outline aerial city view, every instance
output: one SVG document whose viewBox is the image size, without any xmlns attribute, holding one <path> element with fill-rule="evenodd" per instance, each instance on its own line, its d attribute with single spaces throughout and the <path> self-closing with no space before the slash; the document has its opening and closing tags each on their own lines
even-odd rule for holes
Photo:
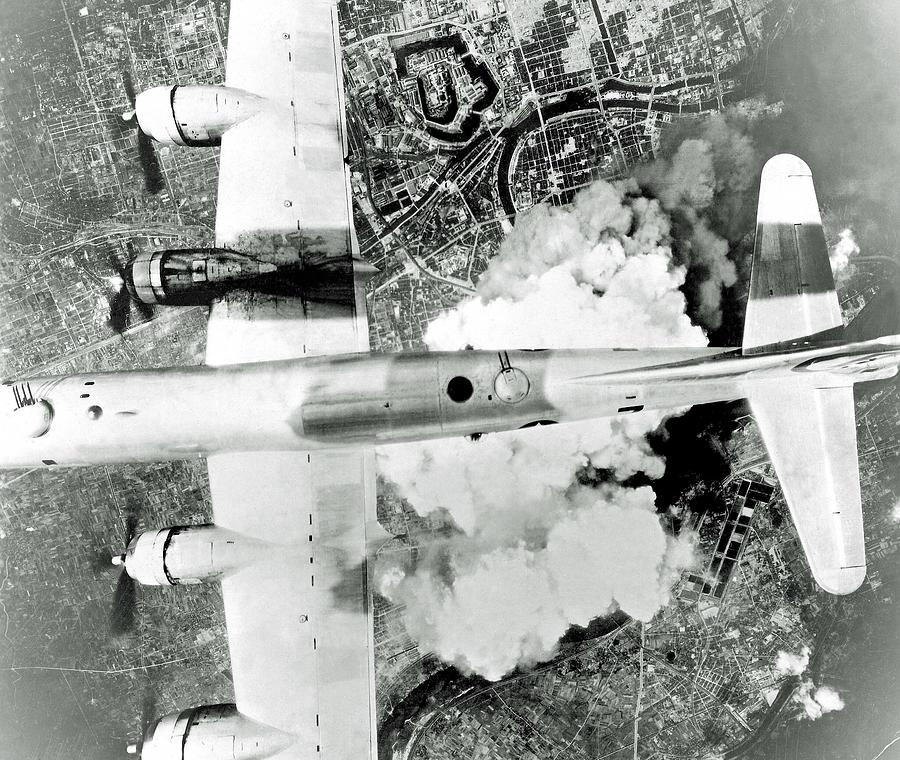
<svg viewBox="0 0 900 760">
<path fill-rule="evenodd" d="M 360 563 L 350 561 L 351 531 L 336 521 L 320 535 L 309 509 L 309 566 L 340 555 L 339 569 L 314 566 L 339 621 L 364 608 L 370 660 L 353 677 L 367 683 L 370 754 L 380 759 L 900 759 L 900 413 L 897 360 L 900 205 L 900 8 L 888 0 L 338 0 L 319 47 L 298 58 L 290 33 L 276 34 L 236 0 L 0 0 L 0 390 L 16 403 L 0 425 L 29 424 L 36 440 L 66 424 L 65 409 L 48 405 L 54 388 L 20 379 L 74 376 L 86 387 L 103 373 L 287 358 L 260 354 L 269 333 L 221 332 L 283 293 L 266 276 L 294 258 L 335 292 L 341 276 L 365 289 L 355 303 L 307 307 L 320 291 L 304 290 L 302 317 L 278 315 L 275 326 L 356 312 L 357 346 L 342 335 L 324 352 L 309 338 L 310 355 L 372 350 L 361 360 L 406 378 L 417 352 L 501 363 L 491 393 L 509 405 L 546 391 L 545 410 L 507 425 L 494 410 L 481 428 L 448 423 L 481 388 L 462 375 L 449 380 L 450 413 L 373 434 L 374 459 L 334 460 L 372 475 L 371 510 L 349 497 L 340 508 L 366 516 Z M 283 384 L 276 373 L 260 375 L 235 402 L 204 403 L 221 374 L 140 373 L 158 399 L 157 436 L 179 429 L 186 443 L 162 456 L 83 448 L 71 462 L 40 456 L 26 467 L 1 443 L 0 509 L 0 760 L 106 760 L 149 745 L 155 719 L 199 705 L 238 705 L 189 717 L 196 734 L 244 712 L 262 730 L 244 656 L 229 637 L 265 626 L 268 610 L 295 599 L 294 556 L 258 558 L 289 576 L 275 603 L 260 590 L 244 618 L 236 610 L 238 564 L 221 585 L 192 574 L 136 583 L 135 536 L 165 526 L 215 525 L 230 546 L 243 528 L 227 520 L 221 459 L 234 449 L 191 443 L 237 414 L 263 429 Z M 222 140 L 181 130 L 178 89 L 165 94 L 177 135 L 153 140 L 139 93 L 161 85 L 223 85 L 238 82 L 253 34 L 292 63 L 290 107 L 269 126 L 290 134 L 300 174 L 269 145 L 238 131 L 272 114 L 256 111 Z M 768 222 L 800 206 L 787 193 L 760 200 L 768 172 L 805 173 L 768 159 L 789 152 L 811 169 L 828 258 L 825 293 L 813 285 L 800 223 L 778 233 L 796 250 L 798 293 L 835 297 L 839 308 L 814 331 L 772 318 L 776 338 L 749 342 L 777 298 L 750 277 Z M 163 249 L 209 251 L 252 244 L 259 297 L 221 294 L 169 307 L 130 263 Z M 797 504 L 818 504 L 832 483 L 852 483 L 836 504 L 851 514 L 857 460 L 864 533 L 823 559 L 860 576 L 829 594 L 813 540 L 821 522 L 842 526 L 841 508 L 804 527 Z M 567 412 L 598 380 L 589 373 L 551 385 L 563 370 L 550 349 L 615 349 L 623 391 L 608 418 Z M 863 372 L 840 389 L 846 407 L 818 406 L 815 446 L 793 423 L 809 399 L 774 407 L 765 401 L 824 365 L 828 375 Z M 776 371 L 764 347 L 827 331 L 850 342 L 894 336 L 892 348 L 834 350 L 795 367 L 752 397 L 756 378 Z M 328 690 L 352 668 L 318 631 L 315 692 L 315 753 L 338 759 L 325 718 L 342 700 Z M 353 231 L 352 267 L 341 270 L 316 222 L 331 212 L 328 148 L 344 144 L 334 187 L 346 185 Z M 360 430 L 387 419 L 395 398 L 362 408 L 379 383 L 341 357 L 332 367 Z M 246 221 L 266 187 L 279 194 L 275 206 L 298 224 L 275 243 Z M 730 352 L 741 348 L 758 362 L 739 392 L 689 390 L 698 378 L 725 385 Z M 198 757 L 288 757 L 274 721 L 267 751 L 210 743 Z M 331 100 L 346 118 L 315 151 L 307 129 Z M 246 276 L 248 258 L 204 261 L 203 278 Z M 294 429 L 306 444 L 332 434 L 305 406 Z M 103 415 L 96 388 L 80 387 L 90 425 Z M 262 108 L 245 91 L 221 90 L 229 108 Z M 252 483 L 229 500 L 261 490 L 256 515 L 264 522 L 268 490 Z M 296 74 L 333 65 L 335 84 Z M 120 425 L 142 425 L 137 408 L 114 412 Z M 793 451 L 807 456 L 803 476 L 785 470 Z M 287 514 L 307 542 L 305 505 Z M 670 349 L 656 375 L 638 360 Z M 309 498 L 338 500 L 332 480 Z M 532 384 L 517 366 L 549 368 Z M 295 682 L 291 657 L 272 666 Z M 665 404 L 635 377 L 658 381 Z M 433 422 L 450 437 L 422 433 Z"/>
</svg>

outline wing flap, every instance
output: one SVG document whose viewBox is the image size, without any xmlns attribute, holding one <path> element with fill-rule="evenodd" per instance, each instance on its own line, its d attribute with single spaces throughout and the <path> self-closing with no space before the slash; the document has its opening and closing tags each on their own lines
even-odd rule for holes
<svg viewBox="0 0 900 760">
<path fill-rule="evenodd" d="M 767 347 L 782 347 L 786 344 L 840 339 L 843 325 L 811 172 L 808 166 L 796 156 L 781 154 L 770 159 L 764 167 L 761 180 L 749 299 L 747 305 L 743 342 L 744 353 L 758 352 Z"/>
<path fill-rule="evenodd" d="M 820 586 L 831 593 L 846 594 L 856 590 L 865 579 L 866 565 L 858 463 L 853 386 L 811 389 L 797 382 L 794 386 L 779 379 L 778 385 L 755 391 L 750 397 L 751 406 L 779 480 L 813 575 Z"/>
<path fill-rule="evenodd" d="M 208 459 L 215 524 L 270 544 L 270 558 L 225 577 L 222 584 L 236 701 L 240 711 L 252 719 L 299 737 L 284 757 L 360 758 L 375 757 L 375 712 L 372 625 L 367 579 L 367 526 L 375 524 L 374 462 L 371 451 L 319 453 L 263 452 L 215 455 Z"/>
</svg>

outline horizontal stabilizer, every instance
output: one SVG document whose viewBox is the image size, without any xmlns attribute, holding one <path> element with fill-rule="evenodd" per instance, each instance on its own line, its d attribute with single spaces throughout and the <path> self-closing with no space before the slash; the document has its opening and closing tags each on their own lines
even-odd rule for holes
<svg viewBox="0 0 900 760">
<path fill-rule="evenodd" d="M 749 300 L 747 306 L 743 340 L 743 353 L 757 353 L 842 339 L 842 320 L 810 169 L 801 159 L 789 154 L 780 154 L 770 159 L 762 170 Z"/>
<path fill-rule="evenodd" d="M 847 594 L 857 589 L 865 578 L 866 566 L 859 477 L 853 390 L 851 386 L 817 389 L 779 382 L 777 386 L 768 387 L 750 396 L 751 407 L 779 480 L 813 575 L 822 588 L 833 594 Z"/>
</svg>

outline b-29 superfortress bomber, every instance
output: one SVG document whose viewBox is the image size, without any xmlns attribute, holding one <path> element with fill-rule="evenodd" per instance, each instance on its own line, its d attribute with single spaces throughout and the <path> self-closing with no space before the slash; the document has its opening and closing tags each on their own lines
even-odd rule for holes
<svg viewBox="0 0 900 760">
<path fill-rule="evenodd" d="M 163 528 L 134 537 L 119 560 L 139 583 L 170 585 L 215 580 L 222 584 L 237 704 L 193 708 L 153 721 L 135 749 L 146 758 L 376 758 L 372 623 L 365 557 L 382 534 L 376 520 L 373 445 L 493 432 L 747 397 L 760 428 L 816 581 L 828 592 L 844 595 L 860 587 L 866 572 L 852 385 L 895 375 L 900 361 L 900 335 L 878 335 L 842 322 L 810 169 L 797 156 L 779 155 L 769 160 L 762 173 L 750 293 L 742 348 L 519 350 L 370 354 L 363 284 L 371 269 L 359 260 L 352 224 L 336 13 L 328 0 L 232 0 L 225 85 L 156 87 L 136 97 L 136 117 L 143 134 L 168 145 L 221 145 L 215 248 L 140 254 L 123 278 L 133 298 L 151 304 L 210 304 L 205 367 L 21 378 L 0 386 L 0 468 L 60 467 L 204 457 L 208 464 L 215 525 Z M 340 603 L 331 590 L 340 583 Z"/>
</svg>

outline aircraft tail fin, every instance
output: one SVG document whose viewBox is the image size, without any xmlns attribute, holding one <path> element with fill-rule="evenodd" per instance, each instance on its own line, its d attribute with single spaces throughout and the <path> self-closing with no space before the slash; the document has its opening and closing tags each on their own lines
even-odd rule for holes
<svg viewBox="0 0 900 760">
<path fill-rule="evenodd" d="M 858 460 L 853 386 L 813 389 L 799 381 L 794 384 L 781 382 L 750 396 L 751 407 L 778 478 L 814 578 L 823 589 L 833 594 L 847 594 L 857 589 L 865 579 L 866 567 Z"/>
<path fill-rule="evenodd" d="M 843 339 L 843 325 L 811 172 L 806 163 L 789 153 L 773 156 L 764 166 L 761 179 L 756 234 L 752 265 L 750 294 L 747 306 L 743 340 L 743 354 L 756 354 L 835 341 Z"/>
</svg>

